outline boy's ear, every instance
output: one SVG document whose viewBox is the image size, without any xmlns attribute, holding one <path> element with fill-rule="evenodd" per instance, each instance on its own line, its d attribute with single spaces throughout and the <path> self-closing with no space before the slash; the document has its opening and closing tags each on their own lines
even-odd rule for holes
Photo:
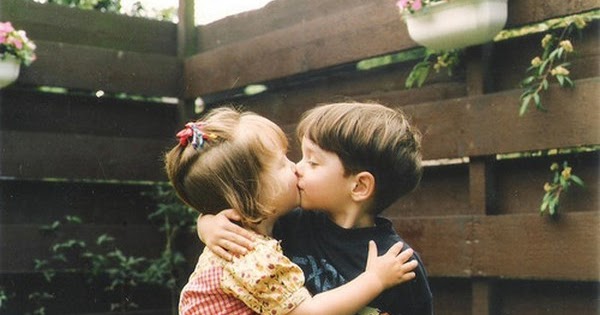
<svg viewBox="0 0 600 315">
<path fill-rule="evenodd" d="M 375 187 L 375 179 L 373 175 L 369 172 L 364 171 L 354 175 L 354 186 L 351 191 L 351 195 L 354 201 L 364 201 L 372 197 L 374 193 Z"/>
</svg>

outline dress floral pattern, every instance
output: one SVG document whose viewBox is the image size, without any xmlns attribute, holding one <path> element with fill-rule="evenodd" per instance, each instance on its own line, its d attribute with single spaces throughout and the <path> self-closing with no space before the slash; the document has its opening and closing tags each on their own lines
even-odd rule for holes
<svg viewBox="0 0 600 315">
<path fill-rule="evenodd" d="M 289 313 L 305 299 L 310 298 L 310 294 L 304 287 L 304 276 L 301 269 L 284 256 L 278 241 L 268 237 L 259 236 L 252 251 L 245 255 L 228 262 L 218 257 L 206 248 L 200 257 L 196 268 L 182 292 L 180 299 L 180 314 L 256 314 L 281 315 Z M 244 310 L 238 310 L 242 301 Z"/>
</svg>

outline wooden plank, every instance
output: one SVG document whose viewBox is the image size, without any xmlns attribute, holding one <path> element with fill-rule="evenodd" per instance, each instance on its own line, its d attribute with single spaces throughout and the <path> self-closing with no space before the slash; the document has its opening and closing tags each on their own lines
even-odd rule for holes
<svg viewBox="0 0 600 315">
<path fill-rule="evenodd" d="M 473 259 L 473 274 L 478 276 L 529 279 L 542 279 L 592 281 L 600 281 L 600 251 L 599 245 L 600 212 L 582 212 L 565 214 L 558 219 L 553 221 L 547 217 L 541 217 L 537 214 L 484 217 L 475 217 L 473 240 L 475 249 Z M 578 266 L 576 268 L 560 266 Z"/>
<path fill-rule="evenodd" d="M 196 55 L 186 60 L 184 73 L 186 98 L 191 98 L 247 85 L 251 83 L 260 82 L 356 61 L 363 59 L 416 47 L 415 43 L 409 37 L 405 26 L 400 19 L 393 1 L 378 3 L 371 3 L 337 12 L 280 30 L 231 43 Z M 596 1 L 586 0 L 574 5 L 553 0 L 552 12 L 544 11 L 547 17 L 554 17 L 557 11 L 563 14 L 585 11 L 597 7 Z M 529 9 L 526 1 L 511 1 L 512 5 L 511 12 Z M 544 17 L 537 15 L 536 20 Z M 541 0 L 534 3 L 542 4 Z M 529 18 L 529 22 L 536 21 Z M 522 23 L 526 21 L 516 20 Z"/>
<path fill-rule="evenodd" d="M 53 133 L 75 133 L 90 134 L 98 136 L 122 136 L 148 138 L 172 138 L 180 127 L 177 123 L 177 109 L 175 104 L 168 104 L 145 101 L 139 101 L 72 94 L 56 94 L 14 89 L 0 90 L 0 129 L 4 130 L 46 132 Z"/>
<path fill-rule="evenodd" d="M 252 96 L 235 98 L 231 97 L 218 102 L 207 103 L 207 107 L 233 102 L 267 117 L 281 125 L 293 124 L 298 122 L 300 117 L 303 112 L 319 104 L 352 100 L 370 102 L 378 102 L 389 105 L 398 106 L 443 100 L 449 98 L 465 96 L 465 85 L 461 82 L 456 82 L 457 78 L 449 78 L 445 76 L 433 74 L 430 83 L 422 88 L 408 90 L 404 88 L 404 82 L 414 63 L 410 63 L 366 71 L 333 71 L 314 76 L 298 82 L 273 82 L 267 85 L 268 91 Z"/>
<path fill-rule="evenodd" d="M 69 134 L 49 134 L 32 132 L 10 131 L 0 131 L 0 141 L 3 150 L 0 156 L 0 176 L 35 179 L 42 178 L 96 179 L 105 180 L 165 180 L 163 159 L 162 155 L 171 146 L 175 144 L 175 139 L 165 139 L 119 138 L 85 135 Z"/>
<path fill-rule="evenodd" d="M 243 86 L 250 83 L 264 81 L 354 61 L 399 50 L 414 47 L 392 1 L 379 4 L 370 3 L 309 21 L 304 23 L 217 48 L 188 58 L 185 63 L 185 96 L 189 98 Z"/>
<path fill-rule="evenodd" d="M 399 235 L 413 248 L 417 251 L 423 260 L 430 277 L 471 277 L 473 273 L 471 263 L 473 255 L 472 237 L 473 229 L 473 218 L 470 216 L 453 216 L 443 217 L 400 218 L 392 220 L 395 228 Z"/>
<path fill-rule="evenodd" d="M 449 158 L 506 153 L 600 144 L 600 113 L 598 109 L 600 96 L 599 86 L 600 80 L 595 78 L 576 81 L 575 89 L 563 89 L 553 84 L 542 99 L 549 112 L 541 112 L 532 110 L 522 117 L 518 117 L 518 109 L 520 90 L 491 94 L 479 97 L 460 98 L 441 102 L 407 106 L 402 107 L 411 117 L 423 134 L 423 150 L 425 159 Z"/>
<path fill-rule="evenodd" d="M 514 90 L 475 97 L 462 97 L 439 102 L 430 102 L 406 106 L 400 106 L 404 103 L 402 95 L 411 95 L 409 91 L 387 93 L 382 96 L 370 98 L 404 110 L 423 134 L 423 150 L 425 160 L 479 156 L 526 151 L 540 150 L 600 144 L 600 126 L 596 123 L 600 120 L 598 78 L 577 80 L 575 89 L 564 89 L 552 84 L 550 90 L 542 98 L 549 112 L 540 112 L 533 109 L 522 117 L 518 117 L 518 110 L 520 90 Z M 264 115 L 285 127 L 293 138 L 294 124 L 304 111 L 315 106 L 318 101 L 311 98 L 311 86 L 305 89 L 291 90 L 288 95 L 283 91 L 273 94 L 266 94 L 240 101 L 246 108 Z M 435 96 L 441 98 L 455 90 L 449 87 Z M 431 85 L 431 89 L 421 90 L 424 96 L 436 88 Z M 334 96 L 330 96 L 332 100 L 340 100 Z M 315 86 L 323 82 L 318 80 Z"/>
<path fill-rule="evenodd" d="M 537 214 L 490 216 L 458 216 L 398 219 L 393 220 L 395 228 L 403 239 L 420 253 L 431 277 L 473 277 L 516 279 L 532 279 L 586 281 L 600 281 L 600 249 L 597 245 L 599 240 L 597 231 L 600 224 L 599 211 L 564 214 L 558 221 L 552 221 Z M 577 266 L 577 268 L 561 268 L 557 266 Z"/>
<path fill-rule="evenodd" d="M 527 24 L 531 24 L 553 18 L 572 14 L 584 12 L 599 8 L 598 2 L 594 0 L 571 1 L 549 0 L 508 0 L 508 12 L 507 27 L 509 28 Z"/>
<path fill-rule="evenodd" d="M 471 310 L 471 314 L 478 314 L 485 315 L 494 314 L 498 304 L 496 292 L 497 290 L 495 281 L 486 279 L 474 279 L 472 282 L 472 289 Z"/>
<path fill-rule="evenodd" d="M 100 90 L 107 92 L 124 92 L 130 94 L 153 96 L 178 96 L 180 90 L 181 64 L 177 58 L 163 55 L 128 52 L 77 45 L 36 40 L 38 47 L 36 51 L 38 58 L 30 67 L 23 67 L 17 83 L 25 85 L 43 85 L 95 91 Z"/>
<path fill-rule="evenodd" d="M 147 225 L 132 225 L 128 226 L 116 225 L 97 225 L 63 226 L 56 237 L 40 230 L 40 226 L 27 224 L 9 225 L 2 224 L 0 231 L 1 240 L 0 247 L 1 258 L 0 261 L 0 273 L 29 273 L 34 271 L 34 259 L 48 258 L 51 254 L 51 246 L 57 242 L 63 242 L 71 239 L 84 240 L 89 247 L 94 248 L 96 239 L 101 235 L 107 234 L 115 238 L 115 247 L 120 248 L 126 256 L 141 256 L 158 258 L 164 248 L 164 235 L 155 226 Z M 141 242 L 145 245 L 140 246 Z"/>
<path fill-rule="evenodd" d="M 429 276 L 429 282 L 433 297 L 434 314 L 457 315 L 467 315 L 472 314 L 470 306 L 472 298 L 471 287 L 471 283 L 468 279 L 456 278 L 443 278 L 433 277 Z"/>
<path fill-rule="evenodd" d="M 103 225 L 112 225 L 125 226 L 147 224 L 152 221 L 147 216 L 158 208 L 155 201 L 149 194 L 154 192 L 154 185 L 72 182 L 4 180 L 0 180 L 0 223 L 5 224 L 47 224 L 63 218 L 68 215 L 80 217 L 84 223 Z"/>
<path fill-rule="evenodd" d="M 421 182 L 415 190 L 407 195 L 402 197 L 385 210 L 383 215 L 390 218 L 402 218 L 432 216 L 465 215 L 474 213 L 470 210 L 469 165 L 465 164 L 459 164 L 440 166 L 429 166 L 425 168 Z"/>
<path fill-rule="evenodd" d="M 30 314 L 40 306 L 27 298 L 33 292 L 47 292 L 53 295 L 53 298 L 39 303 L 44 306 L 45 314 L 99 315 L 114 315 L 116 312 L 109 312 L 112 303 L 116 303 L 125 298 L 130 302 L 134 302 L 138 305 L 137 309 L 118 313 L 124 315 L 172 315 L 169 309 L 171 302 L 169 290 L 162 286 L 138 284 L 127 289 L 127 293 L 117 290 L 106 290 L 110 283 L 108 277 L 98 277 L 92 283 L 89 275 L 81 273 L 64 273 L 58 272 L 50 284 L 39 273 L 25 274 L 6 274 L 0 275 L 0 282 L 5 290 L 12 294 L 3 306 L 2 314 Z"/>
<path fill-rule="evenodd" d="M 231 16 L 225 18 L 197 28 L 200 51 L 205 51 L 234 42 L 254 37 L 302 23 L 327 15 L 359 6 L 364 5 L 364 1 L 360 0 L 304 0 L 300 1 L 294 0 L 275 0 L 268 3 L 261 9 L 244 12 Z M 381 5 L 389 1 L 385 0 L 370 1 Z"/>
<path fill-rule="evenodd" d="M 25 30 L 30 38 L 36 42 L 41 41 L 50 41 L 136 52 L 176 56 L 176 24 L 148 19 L 131 17 L 119 14 L 101 12 L 93 10 L 83 10 L 62 5 L 52 4 L 42 4 L 31 1 L 15 0 L 1 0 L 0 5 L 0 21 L 11 21 L 15 27 Z"/>
<path fill-rule="evenodd" d="M 546 281 L 499 281 L 500 288 L 497 292 L 498 298 L 502 301 L 496 309 L 496 314 L 517 314 L 540 315 L 562 315 L 566 314 L 597 315 L 600 305 L 598 298 L 600 292 L 598 282 L 580 282 Z"/>
<path fill-rule="evenodd" d="M 561 194 L 559 212 L 564 213 L 579 211 L 597 211 L 600 207 L 600 177 L 599 167 L 600 163 L 600 150 L 592 153 L 582 153 L 571 155 L 557 155 L 540 158 L 529 158 L 502 160 L 497 162 L 497 175 L 496 179 L 497 189 L 497 214 L 534 213 L 538 211 L 544 194 L 543 187 L 544 183 L 552 180 L 553 173 L 549 169 L 554 162 L 561 164 L 566 160 L 572 168 L 572 173 L 580 177 L 585 182 L 585 187 L 572 186 L 567 193 Z"/>
</svg>

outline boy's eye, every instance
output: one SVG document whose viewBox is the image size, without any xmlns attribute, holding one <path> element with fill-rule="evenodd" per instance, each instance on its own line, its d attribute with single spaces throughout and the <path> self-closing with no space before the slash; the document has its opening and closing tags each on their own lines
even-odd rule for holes
<svg viewBox="0 0 600 315">
<path fill-rule="evenodd" d="M 317 164 L 317 163 L 311 160 L 309 160 L 308 159 L 307 164 L 311 166 L 316 166 Z"/>
</svg>

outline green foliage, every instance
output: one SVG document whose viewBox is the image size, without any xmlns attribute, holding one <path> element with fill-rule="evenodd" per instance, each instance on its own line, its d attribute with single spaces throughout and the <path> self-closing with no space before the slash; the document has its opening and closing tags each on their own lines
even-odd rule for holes
<svg viewBox="0 0 600 315">
<path fill-rule="evenodd" d="M 108 12 L 124 14 L 131 16 L 140 17 L 165 21 L 177 21 L 177 7 L 172 7 L 158 10 L 145 8 L 140 1 L 133 3 L 132 8 L 123 8 L 120 0 L 31 0 L 40 3 L 49 3 L 66 6 L 86 10 L 95 10 L 103 12 Z"/>
<path fill-rule="evenodd" d="M 4 309 L 9 298 L 9 294 L 5 289 L 4 287 L 0 286 L 0 310 Z"/>
<path fill-rule="evenodd" d="M 105 12 L 113 12 L 118 13 L 121 8 L 121 0 L 46 0 L 47 3 L 51 3 L 84 9 L 89 10 L 97 10 Z"/>
<path fill-rule="evenodd" d="M 421 87 L 428 77 L 432 69 L 438 72 L 445 68 L 447 72 L 448 76 L 452 76 L 455 68 L 460 64 L 462 49 L 457 49 L 446 51 L 439 51 L 428 49 L 426 49 L 424 59 L 415 65 L 409 74 L 405 82 L 405 87 L 409 89 L 415 87 L 413 86 Z"/>
<path fill-rule="evenodd" d="M 557 213 L 561 194 L 568 191 L 568 190 L 573 183 L 582 187 L 584 186 L 584 182 L 577 176 L 572 173 L 572 169 L 565 160 L 561 168 L 558 163 L 553 163 L 550 168 L 550 170 L 553 174 L 553 178 L 551 183 L 547 182 L 544 185 L 544 191 L 545 191 L 540 208 L 540 214 L 542 215 L 546 213 L 554 217 Z"/>
<path fill-rule="evenodd" d="M 531 61 L 531 65 L 526 71 L 526 76 L 521 82 L 521 86 L 524 90 L 520 97 L 520 102 L 519 115 L 523 117 L 531 103 L 539 110 L 543 111 L 547 110 L 542 106 L 541 93 L 548 89 L 550 81 L 554 78 L 560 87 L 573 87 L 574 84 L 570 77 L 570 73 L 569 69 L 570 64 L 567 60 L 568 56 L 574 52 L 574 48 L 571 40 L 575 31 L 578 33 L 592 21 L 600 18 L 600 10 L 595 10 L 591 12 L 563 17 L 547 21 L 541 25 L 547 32 L 541 42 L 542 51 L 541 55 L 534 57 Z"/>
<path fill-rule="evenodd" d="M 64 237 L 62 229 L 67 226 L 83 225 L 83 220 L 76 216 L 66 216 L 62 219 L 40 227 L 42 233 L 57 240 L 50 246 L 48 259 L 34 259 L 34 269 L 42 274 L 47 283 L 52 283 L 58 273 L 72 273 L 83 274 L 88 282 L 92 283 L 108 279 L 108 283 L 104 290 L 117 293 L 117 300 L 110 302 L 110 311 L 129 311 L 139 307 L 132 297 L 133 290 L 140 285 L 153 285 L 163 287 L 171 291 L 172 312 L 176 315 L 179 292 L 184 280 L 185 257 L 173 248 L 175 240 L 182 232 L 187 233 L 194 229 L 197 215 L 196 211 L 184 205 L 177 197 L 170 185 L 160 184 L 155 186 L 155 190 L 144 194 L 151 197 L 156 203 L 157 209 L 147 217 L 157 224 L 158 230 L 165 234 L 165 243 L 163 252 L 156 258 L 129 256 L 116 246 L 116 239 L 108 234 L 99 235 L 91 245 L 78 238 Z M 54 292 L 34 291 L 29 294 L 31 310 L 29 314 L 40 315 L 47 314 L 46 304 L 54 298 Z M 0 308 L 8 299 L 7 294 L 0 288 Z"/>
<path fill-rule="evenodd" d="M 364 71 L 393 64 L 420 59 L 425 55 L 426 48 L 417 48 L 412 50 L 404 51 L 398 53 L 385 55 L 377 57 L 367 59 L 359 61 L 356 65 L 356 69 L 360 71 Z"/>
</svg>

